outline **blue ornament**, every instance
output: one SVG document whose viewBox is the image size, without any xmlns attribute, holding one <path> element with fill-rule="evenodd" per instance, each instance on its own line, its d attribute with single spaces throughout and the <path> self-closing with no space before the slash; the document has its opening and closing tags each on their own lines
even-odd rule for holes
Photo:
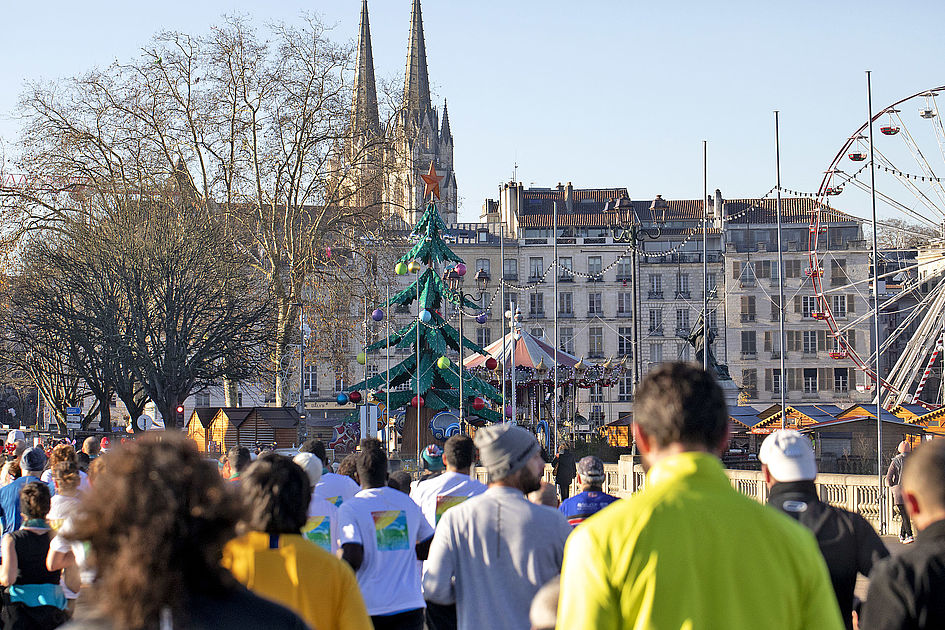
<svg viewBox="0 0 945 630">
<path fill-rule="evenodd" d="M 347 394 L 343 393 L 339 393 L 336 398 L 337 403 L 340 405 L 344 405 L 348 403 L 349 402 L 349 398 Z"/>
<path fill-rule="evenodd" d="M 376 308 L 372 313 L 372 319 L 377 322 L 383 321 L 384 317 L 384 312 L 381 308 Z"/>
<path fill-rule="evenodd" d="M 476 316 L 475 321 L 479 324 L 485 324 L 488 318 L 487 314 L 484 311 Z"/>
<path fill-rule="evenodd" d="M 420 318 L 423 323 L 429 323 L 432 321 L 433 317 L 432 313 L 429 310 L 423 309 L 420 314 Z"/>
</svg>

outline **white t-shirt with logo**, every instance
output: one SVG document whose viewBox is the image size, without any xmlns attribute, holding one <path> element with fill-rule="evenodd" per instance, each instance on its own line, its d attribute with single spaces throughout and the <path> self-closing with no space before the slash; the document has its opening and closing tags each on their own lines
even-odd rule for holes
<svg viewBox="0 0 945 630">
<path fill-rule="evenodd" d="M 345 501 L 339 510 L 340 544 L 355 543 L 363 546 L 364 556 L 357 577 L 369 615 L 390 615 L 426 607 L 421 590 L 420 573 L 417 569 L 416 544 L 432 537 L 434 532 L 418 507 L 408 495 L 389 487 L 364 489 L 352 498 Z"/>
<path fill-rule="evenodd" d="M 487 486 L 467 475 L 460 473 L 447 471 L 435 477 L 417 483 L 411 491 L 410 496 L 418 505 L 429 524 L 435 528 L 442 515 L 450 508 L 458 505 L 469 498 L 481 494 L 487 490 Z"/>
<path fill-rule="evenodd" d="M 308 519 L 301 532 L 302 536 L 334 555 L 338 549 L 338 508 L 325 499 L 318 497 L 313 494 L 308 511 Z"/>
<path fill-rule="evenodd" d="M 333 473 L 324 473 L 314 490 L 313 497 L 318 497 L 328 501 L 339 508 L 343 502 L 351 498 L 361 490 L 360 486 L 349 477 L 345 475 L 340 475 Z"/>
</svg>

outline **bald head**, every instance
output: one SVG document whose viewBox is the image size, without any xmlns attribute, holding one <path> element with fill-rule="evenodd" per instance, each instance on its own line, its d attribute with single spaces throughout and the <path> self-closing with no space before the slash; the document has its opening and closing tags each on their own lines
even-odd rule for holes
<svg viewBox="0 0 945 630">
<path fill-rule="evenodd" d="M 902 484 L 907 507 L 920 529 L 935 521 L 945 519 L 945 440 L 939 439 L 922 443 L 905 461 L 902 476 Z"/>
</svg>

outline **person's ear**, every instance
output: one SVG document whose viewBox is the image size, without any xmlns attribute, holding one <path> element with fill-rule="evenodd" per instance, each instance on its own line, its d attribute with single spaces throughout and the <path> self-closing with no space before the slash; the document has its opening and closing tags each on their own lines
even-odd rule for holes
<svg viewBox="0 0 945 630">
<path fill-rule="evenodd" d="M 774 480 L 766 464 L 762 464 L 761 469 L 766 486 L 770 489 L 774 482 Z"/>
<path fill-rule="evenodd" d="M 650 438 L 638 423 L 634 422 L 631 426 L 632 435 L 637 447 L 643 455 L 647 455 L 652 451 Z"/>
<path fill-rule="evenodd" d="M 921 513 L 920 505 L 917 497 L 913 492 L 903 489 L 903 499 L 905 506 L 910 518 L 913 518 Z"/>
</svg>

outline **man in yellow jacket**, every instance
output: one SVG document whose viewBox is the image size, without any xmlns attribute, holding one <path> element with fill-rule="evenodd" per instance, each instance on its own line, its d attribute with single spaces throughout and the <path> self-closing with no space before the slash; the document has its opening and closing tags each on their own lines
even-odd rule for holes
<svg viewBox="0 0 945 630">
<path fill-rule="evenodd" d="M 691 363 L 668 363 L 650 372 L 641 384 L 635 402 L 633 434 L 648 471 L 645 490 L 627 500 L 615 502 L 577 526 L 566 544 L 562 573 L 558 629 L 686 629 L 844 630 L 828 573 L 814 537 L 805 528 L 774 509 L 751 500 L 733 489 L 717 456 L 728 442 L 729 417 L 722 392 L 712 376 Z"/>
</svg>

